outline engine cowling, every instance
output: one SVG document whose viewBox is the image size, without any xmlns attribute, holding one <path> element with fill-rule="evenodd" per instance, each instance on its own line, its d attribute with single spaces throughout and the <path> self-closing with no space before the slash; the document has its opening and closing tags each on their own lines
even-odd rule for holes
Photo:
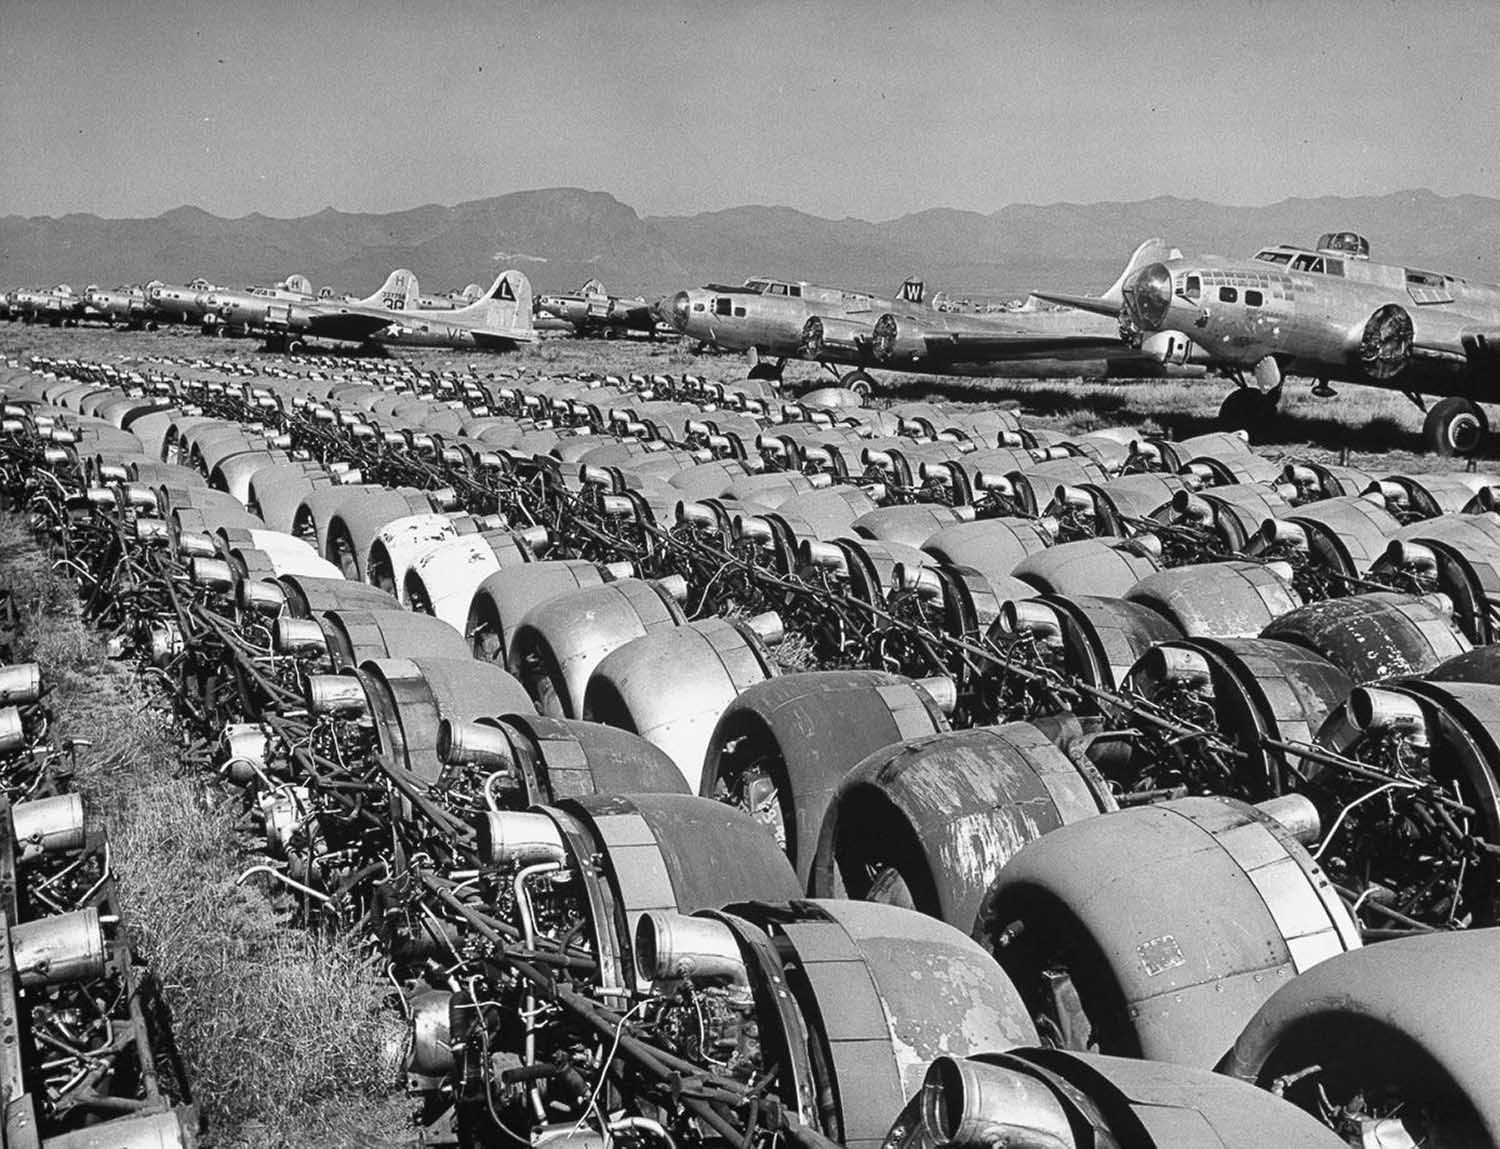
<svg viewBox="0 0 1500 1149">
<path fill-rule="evenodd" d="M 1358 351 L 1360 368 L 1367 378 L 1374 381 L 1386 381 L 1395 378 L 1405 370 L 1412 357 L 1414 329 L 1411 317 L 1404 307 L 1396 304 L 1387 304 L 1374 311 L 1363 327 Z"/>
<path fill-rule="evenodd" d="M 893 314 L 887 313 L 880 316 L 874 325 L 872 351 L 875 360 L 882 363 L 921 355 L 926 347 L 910 321 L 904 322 Z"/>
<path fill-rule="evenodd" d="M 831 357 L 856 357 L 868 354 L 870 348 L 871 330 L 868 324 L 830 317 L 813 316 L 803 325 L 799 352 L 805 359 L 820 360 Z"/>
<path fill-rule="evenodd" d="M 1168 330 L 1155 333 L 1145 338 L 1141 344 L 1141 352 L 1164 365 L 1182 365 L 1207 362 L 1207 357 L 1189 337 L 1180 331 Z"/>
</svg>

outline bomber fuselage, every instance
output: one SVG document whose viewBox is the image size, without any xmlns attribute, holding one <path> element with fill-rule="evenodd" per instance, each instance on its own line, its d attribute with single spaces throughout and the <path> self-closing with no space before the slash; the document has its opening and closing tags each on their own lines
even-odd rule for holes
<svg viewBox="0 0 1500 1149">
<path fill-rule="evenodd" d="M 729 350 L 756 350 L 761 356 L 783 358 L 799 355 L 804 325 L 815 316 L 861 320 L 868 325 L 893 305 L 891 301 L 866 293 L 819 287 L 805 283 L 753 278 L 740 287 L 714 285 L 677 292 L 670 300 L 667 317 L 673 326 L 688 337 Z"/>
<path fill-rule="evenodd" d="M 1198 346 L 1215 362 L 1232 369 L 1250 370 L 1270 357 L 1283 373 L 1385 386 L 1419 393 L 1468 394 L 1482 378 L 1494 378 L 1495 357 L 1490 345 L 1500 317 L 1500 288 L 1438 273 L 1371 262 L 1342 248 L 1316 249 L 1282 246 L 1263 249 L 1251 260 L 1235 261 L 1178 259 L 1150 264 L 1124 284 L 1123 324 L 1143 336 L 1177 333 Z"/>
</svg>

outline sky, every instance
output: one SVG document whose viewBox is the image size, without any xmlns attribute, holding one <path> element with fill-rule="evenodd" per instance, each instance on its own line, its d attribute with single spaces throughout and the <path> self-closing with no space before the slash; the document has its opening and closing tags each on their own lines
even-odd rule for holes
<svg viewBox="0 0 1500 1149">
<path fill-rule="evenodd" d="M 682 215 L 751 203 L 782 204 L 820 215 L 880 220 L 939 205 L 990 213 L 1009 203 L 1129 201 L 1167 194 L 1238 205 L 1426 187 L 1440 194 L 1500 194 L 1500 4 L 1492 0 L 1158 0 L 888 3 L 847 0 L 736 0 L 729 2 L 381 0 L 0 0 L 0 214 L 150 216 L 187 203 L 220 215 L 296 216 L 320 210 L 387 211 L 564 184 L 609 192 L 644 215 Z"/>
</svg>

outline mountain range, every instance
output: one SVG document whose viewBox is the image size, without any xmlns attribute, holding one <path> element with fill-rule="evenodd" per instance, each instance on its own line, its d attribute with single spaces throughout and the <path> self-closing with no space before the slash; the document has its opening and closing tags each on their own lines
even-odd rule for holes
<svg viewBox="0 0 1500 1149">
<path fill-rule="evenodd" d="M 746 206 L 686 216 L 643 216 L 608 193 L 573 188 L 554 188 L 511 193 L 451 206 L 429 205 L 388 213 L 321 212 L 289 220 L 254 214 L 228 220 L 187 205 L 147 219 L 110 219 L 84 213 L 53 217 L 0 216 L 0 286 L 188 280 L 200 275 L 222 285 L 272 282 L 296 271 L 340 290 L 370 291 L 396 266 L 410 267 L 428 290 L 491 282 L 506 266 L 525 270 L 538 290 L 566 290 L 596 276 L 616 293 L 652 296 L 704 282 L 736 282 L 753 273 L 889 292 L 909 274 L 925 279 L 931 291 L 992 296 L 1020 295 L 1032 288 L 1096 292 L 1111 283 L 1136 243 L 1155 235 L 1186 252 L 1245 256 L 1269 242 L 1311 243 L 1324 231 L 1354 229 L 1369 237 L 1374 257 L 1492 281 L 1500 280 L 1500 199 L 1469 195 L 1446 197 L 1419 188 L 1375 197 L 1294 199 L 1252 208 L 1170 197 L 1119 203 L 1011 205 L 987 214 L 938 207 L 881 222 L 821 218 L 786 207 Z"/>
</svg>

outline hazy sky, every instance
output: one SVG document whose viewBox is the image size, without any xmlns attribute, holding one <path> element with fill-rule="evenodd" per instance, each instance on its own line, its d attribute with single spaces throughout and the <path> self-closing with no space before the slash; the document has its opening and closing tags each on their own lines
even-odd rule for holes
<svg viewBox="0 0 1500 1149">
<path fill-rule="evenodd" d="M 152 215 L 187 202 L 223 215 L 297 215 L 323 208 L 389 210 L 563 184 L 609 191 L 644 214 L 679 214 L 749 203 L 781 203 L 826 216 L 881 219 L 936 205 L 991 211 L 1011 202 L 1133 200 L 1166 193 L 1250 205 L 1295 196 L 1375 194 L 1410 187 L 1500 195 L 1500 3 L 1410 0 L 1136 0 L 928 3 L 562 0 L 552 3 L 343 0 L 0 0 L 0 214 Z"/>
</svg>

